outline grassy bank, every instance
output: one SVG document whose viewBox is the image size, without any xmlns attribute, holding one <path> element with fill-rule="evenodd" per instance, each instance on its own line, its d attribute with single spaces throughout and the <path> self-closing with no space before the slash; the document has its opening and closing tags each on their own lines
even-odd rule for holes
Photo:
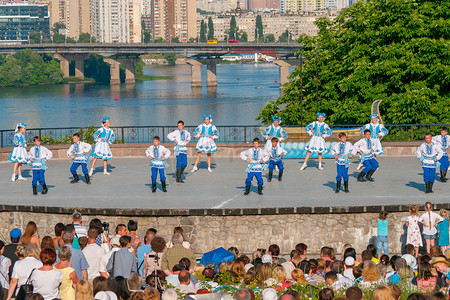
<svg viewBox="0 0 450 300">
<path fill-rule="evenodd" d="M 162 76 L 144 75 L 138 75 L 140 76 L 136 76 L 135 79 L 137 81 L 157 80 L 166 80 L 173 79 L 173 76 Z"/>
</svg>

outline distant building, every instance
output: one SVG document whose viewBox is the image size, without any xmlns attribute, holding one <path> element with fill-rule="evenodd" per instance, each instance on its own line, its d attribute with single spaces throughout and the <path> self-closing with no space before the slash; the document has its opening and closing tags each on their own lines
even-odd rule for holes
<svg viewBox="0 0 450 300">
<path fill-rule="evenodd" d="M 20 40 L 24 41 L 28 40 L 29 34 L 32 32 L 42 32 L 43 35 L 50 35 L 50 27 L 48 5 L 42 5 L 36 4 L 32 5 L 22 4 L 10 4 L 8 5 L 0 5 L 0 40 L 5 41 L 5 40 L 14 41 Z"/>
</svg>

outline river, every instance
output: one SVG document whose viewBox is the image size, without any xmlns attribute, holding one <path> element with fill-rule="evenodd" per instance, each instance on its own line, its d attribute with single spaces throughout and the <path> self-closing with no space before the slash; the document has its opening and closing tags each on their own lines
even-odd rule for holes
<svg viewBox="0 0 450 300">
<path fill-rule="evenodd" d="M 215 125 L 257 125 L 262 123 L 255 120 L 261 108 L 269 101 L 277 99 L 280 95 L 279 83 L 279 68 L 272 64 L 225 64 L 217 66 L 218 87 L 214 88 L 191 88 L 190 83 L 191 78 L 190 65 L 166 66 L 148 66 L 144 68 L 144 74 L 163 76 L 171 76 L 175 78 L 168 80 L 142 81 L 130 86 L 123 84 L 119 86 L 97 83 L 32 86 L 0 88 L 0 129 L 13 129 L 18 121 L 27 123 L 32 128 L 72 127 L 98 125 L 102 117 L 110 115 L 113 126 L 139 126 L 174 125 L 180 118 L 188 125 L 192 126 L 200 124 L 204 113 L 212 113 Z M 206 66 L 203 66 L 202 76 L 205 86 L 206 76 Z"/>
</svg>

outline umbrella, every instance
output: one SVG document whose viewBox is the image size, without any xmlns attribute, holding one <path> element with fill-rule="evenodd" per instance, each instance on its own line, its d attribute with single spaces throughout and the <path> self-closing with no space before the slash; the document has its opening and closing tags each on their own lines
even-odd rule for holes
<svg viewBox="0 0 450 300">
<path fill-rule="evenodd" d="M 222 247 L 221 247 L 204 254 L 201 259 L 200 264 L 205 265 L 208 263 L 214 263 L 216 267 L 217 268 L 220 263 L 223 262 L 233 261 L 235 258 L 234 254 L 226 250 Z"/>
</svg>

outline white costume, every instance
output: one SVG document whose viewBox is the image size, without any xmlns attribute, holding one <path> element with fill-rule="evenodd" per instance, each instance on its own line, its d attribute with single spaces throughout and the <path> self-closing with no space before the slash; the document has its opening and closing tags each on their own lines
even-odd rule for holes
<svg viewBox="0 0 450 300">
<path fill-rule="evenodd" d="M 353 155 L 360 154 L 361 160 L 363 163 L 365 160 L 369 160 L 373 158 L 374 158 L 374 153 L 376 145 L 372 141 L 372 139 L 370 139 L 362 138 L 353 145 L 353 149 L 352 153 Z"/>
<path fill-rule="evenodd" d="M 186 130 L 179 131 L 181 130 L 178 129 L 168 134 L 167 137 L 171 142 L 177 142 L 175 143 L 174 152 L 175 156 L 178 156 L 178 154 L 187 154 L 187 146 L 186 148 L 187 142 L 191 141 L 191 136 L 189 132 Z"/>
<path fill-rule="evenodd" d="M 265 150 L 267 151 L 271 161 L 277 162 L 282 160 L 282 156 L 280 155 L 284 154 L 284 157 L 287 153 L 287 151 L 282 148 L 281 148 L 280 144 L 277 144 L 277 145 L 274 149 L 271 143 L 270 146 L 268 149 Z"/>
<path fill-rule="evenodd" d="M 84 142 L 79 141 L 76 145 L 75 143 L 71 145 L 67 152 L 67 155 L 70 159 L 74 154 L 75 156 L 73 162 L 76 163 L 86 164 L 89 159 L 89 158 L 88 154 L 91 149 L 91 145 Z"/>
<path fill-rule="evenodd" d="M 448 134 L 445 136 L 441 135 L 434 136 L 432 139 L 432 141 L 440 145 L 443 151 L 445 156 L 448 156 L 447 150 L 450 146 L 450 137 Z"/>
<path fill-rule="evenodd" d="M 115 140 L 115 135 L 112 129 L 110 128 L 106 128 L 103 124 L 102 127 L 96 130 L 94 134 L 94 139 L 96 143 L 93 148 L 91 154 L 91 156 L 101 159 L 107 160 L 112 159 L 112 155 L 111 150 L 109 145 L 113 143 Z"/>
<path fill-rule="evenodd" d="M 418 147 L 416 154 L 417 158 L 421 161 L 423 169 L 424 168 L 436 168 L 439 160 L 441 159 L 444 154 L 440 145 L 436 143 L 432 142 L 430 146 L 425 142 Z"/>
<path fill-rule="evenodd" d="M 339 156 L 336 160 L 336 164 L 340 165 L 344 165 L 348 168 L 350 163 L 348 157 L 348 156 L 352 154 L 354 146 L 349 142 L 347 140 L 345 143 L 339 142 L 333 145 L 331 149 L 331 155 L 334 156 Z"/>
<path fill-rule="evenodd" d="M 53 155 L 51 151 L 45 147 L 41 145 L 39 147 L 35 146 L 32 147 L 29 152 L 29 157 L 31 161 L 32 158 L 33 162 L 31 163 L 33 171 L 34 170 L 46 170 L 47 168 L 46 161 L 51 159 Z"/>
<path fill-rule="evenodd" d="M 376 122 L 378 123 L 374 124 L 372 122 L 361 127 L 360 131 L 363 135 L 365 130 L 370 130 L 371 134 L 371 139 L 373 143 L 375 146 L 374 154 L 376 155 L 380 155 L 384 154 L 380 139 L 389 133 L 389 131 L 385 128 L 383 124 L 379 123 L 379 121 Z M 379 116 L 377 115 L 371 115 L 371 117 L 376 118 Z"/>
<path fill-rule="evenodd" d="M 310 152 L 322 153 L 327 151 L 324 138 L 328 137 L 332 135 L 332 131 L 328 125 L 324 122 L 315 121 L 305 127 L 305 131 L 312 137 L 304 149 Z"/>
<path fill-rule="evenodd" d="M 254 172 L 261 172 L 267 168 L 267 165 L 265 164 L 269 159 L 269 154 L 265 149 L 261 149 L 259 148 L 256 150 L 253 148 L 240 152 L 240 158 L 245 161 L 251 160 L 246 170 L 247 173 Z"/>
<path fill-rule="evenodd" d="M 209 125 L 203 124 L 199 125 L 195 130 L 193 134 L 195 138 L 199 138 L 198 143 L 197 141 L 196 149 L 198 152 L 205 153 L 213 153 L 217 152 L 217 147 L 213 139 L 217 139 L 219 137 L 219 133 L 216 127 L 210 123 Z M 208 136 L 209 135 L 213 136 L 212 137 L 212 138 Z M 203 134 L 202 138 L 200 135 Z"/>
<path fill-rule="evenodd" d="M 171 153 L 170 150 L 165 147 L 159 144 L 156 148 L 153 144 L 145 151 L 146 155 L 148 158 L 152 158 L 151 162 L 149 166 L 154 167 L 158 169 L 163 169 L 167 167 L 169 166 L 165 160 L 169 157 Z"/>
<path fill-rule="evenodd" d="M 269 149 L 272 147 L 271 142 L 271 138 L 276 137 L 277 137 L 279 142 L 280 142 L 288 138 L 288 136 L 284 129 L 280 126 L 276 126 L 272 123 L 271 125 L 264 129 L 262 133 L 262 134 L 266 140 L 265 149 Z M 273 117 L 274 122 L 281 122 L 281 118 L 277 117 Z"/>
<path fill-rule="evenodd" d="M 20 133 L 19 131 L 19 127 L 26 127 L 27 125 L 23 123 L 18 123 L 15 130 L 15 134 L 13 138 L 13 143 L 14 147 L 12 151 L 8 160 L 11 162 L 26 163 L 24 164 L 28 163 L 29 159 L 28 154 L 26 149 L 27 145 L 26 140 L 24 134 Z"/>
</svg>

